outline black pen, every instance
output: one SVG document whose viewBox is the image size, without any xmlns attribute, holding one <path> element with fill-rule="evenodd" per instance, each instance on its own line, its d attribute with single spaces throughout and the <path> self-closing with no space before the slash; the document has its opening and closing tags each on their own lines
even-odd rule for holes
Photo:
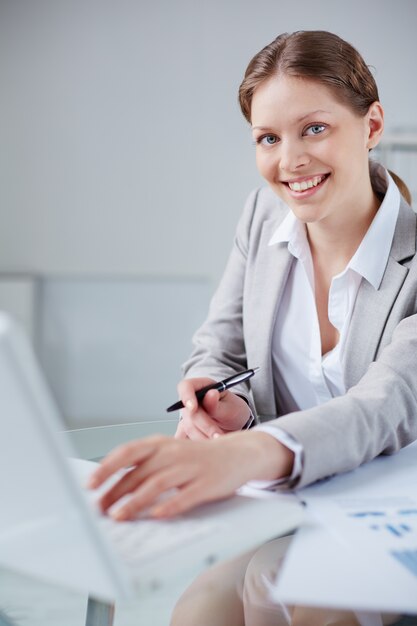
<svg viewBox="0 0 417 626">
<path fill-rule="evenodd" d="M 206 386 L 196 391 L 195 394 L 199 403 L 200 403 L 208 391 L 214 389 L 222 392 L 246 380 L 254 375 L 259 370 L 259 366 L 255 368 L 246 370 L 223 380 Z M 175 411 L 185 407 L 181 400 L 166 409 L 167 412 Z"/>
</svg>

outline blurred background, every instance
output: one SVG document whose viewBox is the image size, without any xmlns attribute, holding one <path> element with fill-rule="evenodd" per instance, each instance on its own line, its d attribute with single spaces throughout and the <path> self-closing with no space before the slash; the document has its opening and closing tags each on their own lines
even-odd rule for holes
<svg viewBox="0 0 417 626">
<path fill-rule="evenodd" d="M 332 30 L 356 46 L 374 71 L 386 113 L 386 136 L 378 157 L 401 175 L 417 198 L 417 2 L 410 0 L 297 1 L 265 0 L 0 0 L 0 308 L 12 312 L 29 334 L 68 426 L 73 427 L 165 418 L 165 407 L 175 400 L 181 364 L 191 350 L 191 335 L 202 321 L 232 244 L 235 226 L 249 191 L 262 182 L 256 171 L 250 131 L 237 105 L 237 90 L 249 59 L 280 32 L 307 29 Z"/>
</svg>

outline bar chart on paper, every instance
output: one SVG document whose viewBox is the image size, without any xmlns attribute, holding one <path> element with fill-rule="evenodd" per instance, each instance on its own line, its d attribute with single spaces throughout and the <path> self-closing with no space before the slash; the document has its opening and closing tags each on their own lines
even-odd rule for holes
<svg viewBox="0 0 417 626">
<path fill-rule="evenodd" d="M 386 508 L 386 506 L 375 510 L 362 510 L 348 513 L 348 517 L 366 524 L 369 531 L 376 533 L 383 534 L 388 533 L 389 536 L 399 538 L 406 537 L 411 533 L 417 535 L 417 508 L 399 508 L 395 507 Z"/>
<path fill-rule="evenodd" d="M 395 558 L 415 576 L 417 577 L 417 549 L 415 550 L 409 550 L 397 551 L 395 550 L 391 552 L 392 556 Z"/>
<path fill-rule="evenodd" d="M 417 614 L 417 440 L 395 455 L 380 456 L 364 466 L 328 481 L 300 489 L 299 494 L 310 513 L 310 523 L 299 530 L 292 545 L 282 573 L 277 581 L 273 597 L 280 602 L 318 606 L 351 607 L 362 611 Z M 321 576 L 317 577 L 317 569 L 305 567 L 306 553 L 312 563 L 321 562 Z"/>
<path fill-rule="evenodd" d="M 359 531 L 364 537 L 369 533 L 367 538 L 371 541 L 376 540 L 379 545 L 385 545 L 388 554 L 409 570 L 417 578 L 417 503 L 408 498 L 385 498 L 383 502 L 379 498 L 376 506 L 372 508 L 350 510 L 355 503 L 347 501 L 341 503 L 341 508 L 347 510 L 347 518 L 351 523 L 351 531 L 355 533 Z"/>
</svg>

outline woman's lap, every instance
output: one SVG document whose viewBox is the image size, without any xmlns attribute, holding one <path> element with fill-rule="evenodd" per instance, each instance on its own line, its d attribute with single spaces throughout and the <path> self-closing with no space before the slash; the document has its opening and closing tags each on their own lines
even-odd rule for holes
<svg viewBox="0 0 417 626">
<path fill-rule="evenodd" d="M 298 606 L 284 606 L 270 600 L 269 591 L 281 566 L 293 535 L 289 535 L 271 541 L 258 548 L 229 561 L 217 564 L 196 578 L 181 596 L 173 612 L 170 626 L 358 626 L 359 622 L 354 612 Z M 379 615 L 375 614 L 375 626 L 393 624 L 399 616 Z M 318 572 L 320 567 L 318 562 L 317 566 Z"/>
</svg>

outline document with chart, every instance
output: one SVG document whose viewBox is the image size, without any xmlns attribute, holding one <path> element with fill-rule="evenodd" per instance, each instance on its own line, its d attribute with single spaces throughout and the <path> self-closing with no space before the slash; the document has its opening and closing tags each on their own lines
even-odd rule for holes
<svg viewBox="0 0 417 626">
<path fill-rule="evenodd" d="M 310 522 L 298 532 L 288 554 L 283 571 L 272 593 L 280 601 L 372 611 L 393 611 L 417 613 L 417 442 L 394 455 L 380 457 L 356 470 L 299 491 L 299 495 L 306 504 Z"/>
<path fill-rule="evenodd" d="M 379 562 L 384 561 L 384 568 L 391 568 L 393 559 L 407 569 L 410 574 L 415 577 L 417 585 L 417 496 L 392 495 L 363 498 L 345 497 L 328 499 L 312 504 L 313 512 L 315 507 L 321 518 L 326 520 L 326 525 L 331 525 L 345 543 L 362 554 L 366 553 L 369 558 L 377 558 Z"/>
</svg>

